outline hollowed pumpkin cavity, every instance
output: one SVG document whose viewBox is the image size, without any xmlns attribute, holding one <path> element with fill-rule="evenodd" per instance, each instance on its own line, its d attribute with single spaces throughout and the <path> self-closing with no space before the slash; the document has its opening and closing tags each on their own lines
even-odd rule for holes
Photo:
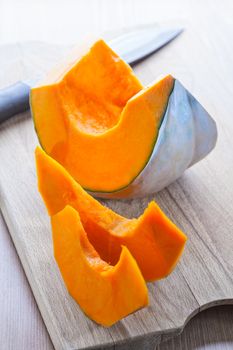
<svg viewBox="0 0 233 350">
<path fill-rule="evenodd" d="M 113 52 L 103 41 L 99 40 L 83 55 L 77 52 L 59 69 L 48 76 L 46 80 L 31 90 L 31 107 L 36 129 L 42 146 L 46 152 L 62 164 L 75 179 L 84 187 L 92 191 L 107 192 L 116 191 L 127 186 L 144 168 L 153 150 L 171 91 L 175 80 L 169 75 L 162 78 L 147 88 L 143 87 L 134 74 L 130 67 Z"/>
</svg>

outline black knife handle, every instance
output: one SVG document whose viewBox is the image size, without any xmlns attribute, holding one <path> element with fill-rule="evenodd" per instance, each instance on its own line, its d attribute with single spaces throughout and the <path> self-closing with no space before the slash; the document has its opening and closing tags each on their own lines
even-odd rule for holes
<svg viewBox="0 0 233 350">
<path fill-rule="evenodd" d="M 8 87 L 1 89 L 0 90 L 0 123 L 1 123 L 6 120 L 19 113 L 21 113 L 29 109 L 30 108 L 29 103 L 30 86 L 25 83 L 21 82 L 18 82 Z"/>
</svg>

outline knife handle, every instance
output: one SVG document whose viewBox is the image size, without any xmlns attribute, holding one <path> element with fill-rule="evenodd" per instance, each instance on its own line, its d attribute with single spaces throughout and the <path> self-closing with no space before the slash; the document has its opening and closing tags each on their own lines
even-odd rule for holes
<svg viewBox="0 0 233 350">
<path fill-rule="evenodd" d="M 15 115 L 19 113 L 21 113 L 29 109 L 30 107 L 29 102 L 30 86 L 25 83 L 21 82 L 16 83 L 0 90 L 0 123 L 1 123 Z"/>
</svg>

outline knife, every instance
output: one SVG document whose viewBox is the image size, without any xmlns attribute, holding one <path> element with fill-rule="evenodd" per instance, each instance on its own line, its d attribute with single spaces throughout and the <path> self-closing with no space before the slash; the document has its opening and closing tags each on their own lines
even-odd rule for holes
<svg viewBox="0 0 233 350">
<path fill-rule="evenodd" d="M 108 41 L 109 46 L 121 57 L 129 64 L 132 65 L 156 51 L 171 41 L 183 31 L 183 28 L 174 27 L 170 27 L 167 25 L 158 25 L 150 26 L 143 26 L 138 29 L 131 30 L 113 39 Z M 23 112 L 29 109 L 29 96 L 31 87 L 35 85 L 38 79 L 36 78 L 26 81 L 21 81 L 0 90 L 0 123 L 10 118 L 15 115 Z"/>
</svg>

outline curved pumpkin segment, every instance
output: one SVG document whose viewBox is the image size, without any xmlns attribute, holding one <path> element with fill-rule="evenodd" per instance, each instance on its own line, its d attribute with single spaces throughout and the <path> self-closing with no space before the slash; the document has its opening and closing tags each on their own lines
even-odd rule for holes
<svg viewBox="0 0 233 350">
<path fill-rule="evenodd" d="M 82 309 L 91 319 L 100 324 L 106 326 L 110 326 L 122 318 L 142 307 L 148 305 L 148 291 L 144 280 L 136 262 L 126 247 L 123 247 L 118 261 L 116 265 L 112 266 L 101 260 L 98 254 L 90 243 L 84 230 L 77 212 L 71 207 L 68 206 L 60 212 L 51 218 L 55 259 L 57 262 L 65 283 L 69 292 L 78 303 Z"/>
<path fill-rule="evenodd" d="M 80 218 L 86 232 L 89 240 L 98 252 L 102 259 L 113 264 L 117 262 L 119 258 L 121 250 L 121 245 L 125 245 L 136 259 L 144 277 L 147 280 L 153 280 L 165 277 L 171 272 L 178 260 L 183 250 L 186 240 L 186 236 L 168 219 L 155 202 L 151 202 L 143 215 L 136 219 L 128 219 L 121 216 L 101 204 L 86 192 L 69 174 L 63 167 L 38 147 L 36 153 L 37 173 L 39 190 L 43 198 L 50 215 L 54 215 L 69 204 L 79 212 Z"/>
<path fill-rule="evenodd" d="M 76 53 L 76 60 L 74 64 L 74 57 L 39 86 L 31 89 L 31 107 L 35 125 L 40 142 L 45 151 L 64 166 L 68 171 L 83 187 L 92 191 L 105 192 L 116 191 L 127 186 L 142 171 L 150 157 L 154 147 L 170 94 L 173 88 L 174 79 L 169 75 L 161 79 L 149 87 L 144 89 L 129 66 L 114 53 L 103 41 L 99 40 L 91 48 L 85 56 Z"/>
</svg>

